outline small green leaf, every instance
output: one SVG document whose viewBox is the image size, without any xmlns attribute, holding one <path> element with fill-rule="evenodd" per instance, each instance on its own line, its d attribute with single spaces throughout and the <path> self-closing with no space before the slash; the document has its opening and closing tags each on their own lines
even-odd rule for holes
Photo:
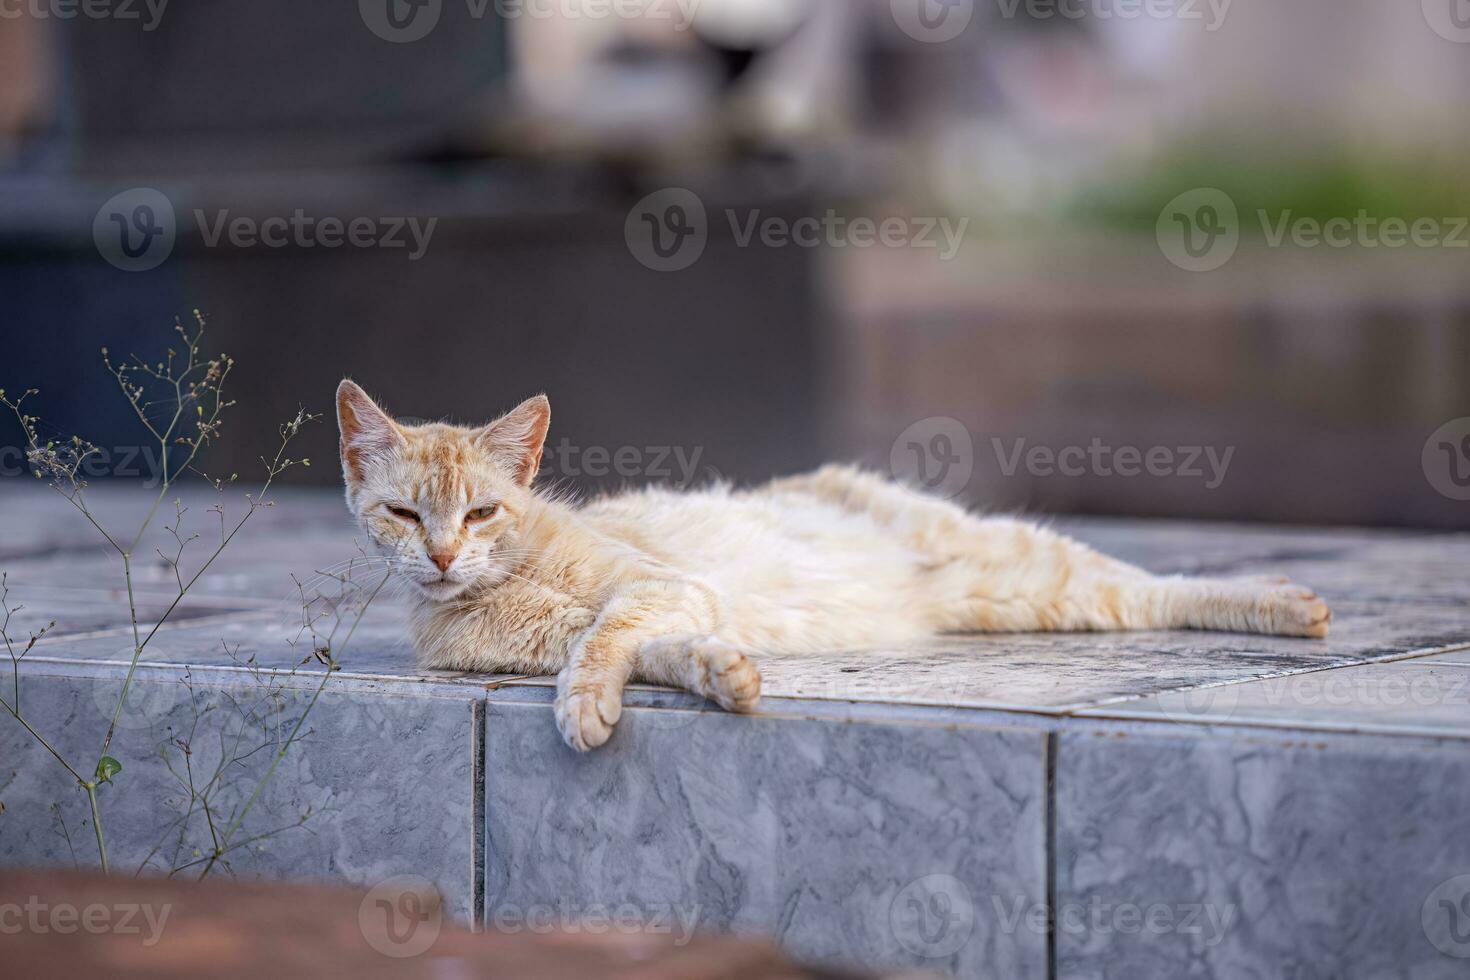
<svg viewBox="0 0 1470 980">
<path fill-rule="evenodd" d="M 122 771 L 122 765 L 114 757 L 104 756 L 98 762 L 95 773 L 95 779 L 100 784 L 108 781 Z"/>
</svg>

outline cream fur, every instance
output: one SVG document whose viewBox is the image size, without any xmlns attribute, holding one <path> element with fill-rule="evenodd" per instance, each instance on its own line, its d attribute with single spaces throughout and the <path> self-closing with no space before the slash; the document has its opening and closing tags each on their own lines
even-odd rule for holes
<svg viewBox="0 0 1470 980">
<path fill-rule="evenodd" d="M 761 680 L 752 657 L 900 644 L 942 633 L 1194 628 L 1323 637 L 1331 612 L 1313 592 L 1281 580 L 1201 580 L 1153 576 L 1037 526 L 1008 518 L 976 516 L 868 473 L 840 465 L 744 491 L 717 486 L 697 493 L 647 489 L 578 506 L 531 489 L 550 422 L 550 403 L 538 396 L 485 428 L 398 425 L 352 382 L 343 382 L 337 396 L 348 504 L 374 542 L 414 588 L 413 640 L 424 664 L 433 668 L 558 675 L 557 721 L 569 745 L 584 751 L 605 743 L 620 716 L 622 690 L 631 679 L 687 688 L 737 712 L 756 708 Z"/>
</svg>

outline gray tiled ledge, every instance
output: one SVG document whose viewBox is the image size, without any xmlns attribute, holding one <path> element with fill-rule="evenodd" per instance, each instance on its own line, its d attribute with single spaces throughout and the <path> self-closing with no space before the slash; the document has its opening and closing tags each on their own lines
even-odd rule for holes
<svg viewBox="0 0 1470 980">
<path fill-rule="evenodd" d="M 1465 962 L 1441 951 L 1420 915 L 1435 884 L 1468 872 L 1462 791 L 1470 714 L 1456 690 L 1470 667 L 1470 536 L 1083 521 L 1065 525 L 1087 541 L 1159 571 L 1226 575 L 1281 572 L 1320 589 L 1336 609 L 1334 638 L 1321 642 L 1206 633 L 951 638 L 900 650 L 849 651 L 808 658 L 762 658 L 766 700 L 758 718 L 729 717 L 685 693 L 632 689 L 624 722 L 605 751 L 576 757 L 556 738 L 547 680 L 421 671 L 412 660 L 401 605 L 383 601 L 365 619 L 300 750 L 275 787 L 271 805 L 283 813 L 305 805 L 328 807 L 315 833 L 286 834 L 240 860 L 240 872 L 332 877 L 362 882 L 408 870 L 435 878 L 463 916 L 626 907 L 647 918 L 682 913 L 701 925 L 773 932 L 800 956 L 940 967 L 958 974 L 1016 977 L 1453 976 Z M 159 709 L 120 743 L 132 776 L 187 709 L 174 688 L 184 665 L 213 687 L 246 679 L 240 660 L 285 672 L 302 658 L 289 579 L 353 554 L 352 533 L 336 494 L 289 493 L 251 529 L 181 617 L 150 644 L 142 678 Z M 68 738 L 90 726 L 98 685 L 117 681 L 131 638 L 115 570 L 82 531 L 39 516 L 47 499 L 32 495 L 0 516 L 0 563 L 30 615 L 62 621 L 26 662 L 39 711 Z M 0 721 L 0 864 L 66 861 L 35 752 Z M 1208 945 L 1196 933 L 1039 929 L 1024 915 L 1093 905 L 1233 905 L 1241 915 Z M 159 828 L 119 789 L 118 852 L 136 860 Z M 146 618 L 170 596 L 166 571 L 145 566 L 137 584 Z M 157 775 L 122 784 L 130 794 L 168 796 Z M 1288 949 L 1300 931 L 1311 955 Z"/>
<path fill-rule="evenodd" d="M 268 836 L 231 854 L 219 873 L 316 878 L 369 886 L 397 874 L 418 874 L 438 884 L 452 914 L 468 922 L 477 910 L 482 854 L 473 826 L 481 791 L 483 701 L 472 692 L 418 685 L 344 685 L 333 678 L 312 710 L 304 738 L 293 746 L 234 840 Z M 218 763 L 223 744 L 264 748 L 246 755 L 221 782 L 215 805 L 227 821 L 249 793 L 304 710 L 316 686 L 314 677 L 274 678 L 274 697 L 242 670 L 190 670 L 191 690 L 176 666 L 140 667 L 109 754 L 124 764 L 119 780 L 100 789 L 112 868 L 117 871 L 194 869 L 211 836 L 201 809 L 189 807 L 183 776 L 203 782 Z M 0 722 L 0 865 L 96 865 L 96 850 L 84 797 L 50 756 L 7 715 Z M 23 673 L 22 698 L 28 719 L 73 763 L 91 766 L 126 672 L 123 666 L 37 661 Z"/>
<path fill-rule="evenodd" d="M 1447 980 L 1467 976 L 1470 948 L 1461 903 L 1470 890 L 1470 753 L 1462 743 L 1417 738 L 1328 735 L 1305 739 L 1284 733 L 1202 732 L 1169 725 L 1144 737 L 1100 729 L 1065 731 L 1055 741 L 1055 884 L 1059 917 L 1056 976 L 1068 980 L 1276 977 L 1322 980 Z"/>
<path fill-rule="evenodd" d="M 978 904 L 994 891 L 1034 906 L 1046 900 L 1046 736 L 1043 732 L 774 715 L 755 719 L 665 708 L 629 708 L 613 743 L 602 753 L 580 757 L 561 747 L 545 692 L 502 690 L 490 695 L 486 744 L 487 922 L 535 905 L 671 910 L 699 927 L 765 933 L 808 960 L 941 968 L 959 976 L 1046 977 L 1045 936 L 999 928 Z"/>
</svg>

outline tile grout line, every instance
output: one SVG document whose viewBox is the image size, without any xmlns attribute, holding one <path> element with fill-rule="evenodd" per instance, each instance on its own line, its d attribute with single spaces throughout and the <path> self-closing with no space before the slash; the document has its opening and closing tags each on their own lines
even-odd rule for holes
<svg viewBox="0 0 1470 980">
<path fill-rule="evenodd" d="M 471 723 L 472 781 L 472 837 L 471 926 L 474 931 L 483 932 L 487 930 L 485 889 L 486 873 L 486 810 L 485 761 L 487 712 L 485 699 L 481 698 L 470 702 Z"/>
<path fill-rule="evenodd" d="M 1045 900 L 1052 911 L 1046 933 L 1046 973 L 1049 980 L 1058 980 L 1057 947 L 1057 912 L 1058 904 L 1056 804 L 1056 779 L 1059 732 L 1047 731 L 1043 745 L 1045 789 L 1044 840 L 1045 849 L 1044 884 L 1046 892 Z"/>
</svg>

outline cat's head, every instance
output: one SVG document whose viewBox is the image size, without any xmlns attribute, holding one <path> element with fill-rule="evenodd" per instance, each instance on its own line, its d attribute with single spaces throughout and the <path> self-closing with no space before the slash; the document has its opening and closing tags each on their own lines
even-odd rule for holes
<svg viewBox="0 0 1470 980">
<path fill-rule="evenodd" d="M 544 395 L 532 398 L 501 418 L 477 429 L 443 424 L 410 425 L 395 421 L 354 382 L 343 380 L 337 392 L 340 447 L 348 504 L 373 542 L 393 560 L 393 567 L 429 600 L 450 601 L 475 585 L 492 585 L 510 575 L 519 562 L 516 547 L 518 525 L 531 498 L 531 485 L 539 468 L 550 419 L 550 403 Z"/>
</svg>

